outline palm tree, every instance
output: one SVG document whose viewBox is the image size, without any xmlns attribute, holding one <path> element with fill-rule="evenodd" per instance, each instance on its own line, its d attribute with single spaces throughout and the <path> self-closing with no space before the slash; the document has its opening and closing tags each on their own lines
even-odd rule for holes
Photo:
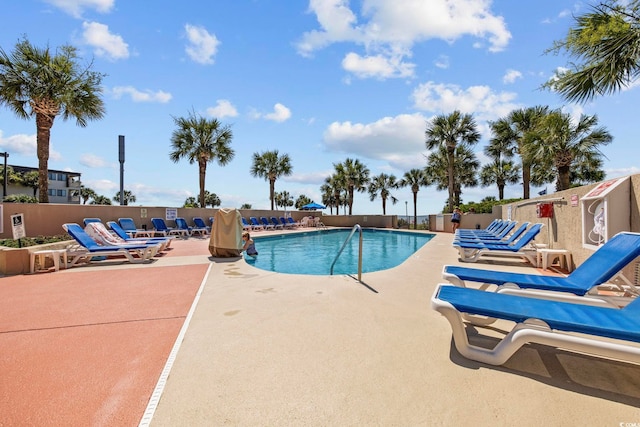
<svg viewBox="0 0 640 427">
<path fill-rule="evenodd" d="M 101 195 L 96 195 L 90 203 L 90 204 L 95 205 L 111 205 L 111 201 L 108 197 Z"/>
<path fill-rule="evenodd" d="M 300 210 L 303 206 L 312 202 L 312 200 L 311 199 L 304 195 L 299 195 L 295 202 L 295 205 L 296 209 Z"/>
<path fill-rule="evenodd" d="M 399 185 L 395 176 L 382 173 L 371 179 L 368 187 L 368 191 L 370 196 L 370 201 L 374 201 L 379 194 L 381 198 L 383 215 L 386 215 L 386 204 L 387 198 L 391 200 L 392 204 L 396 204 L 399 200 L 391 194 L 389 190 L 397 189 Z"/>
<path fill-rule="evenodd" d="M 198 163 L 199 181 L 199 202 L 201 206 L 205 206 L 205 183 L 207 164 L 215 161 L 221 166 L 227 165 L 234 157 L 235 153 L 231 146 L 233 135 L 230 126 L 221 124 L 216 118 L 207 119 L 198 115 L 194 112 L 190 112 L 188 117 L 172 117 L 177 128 L 172 133 L 171 141 L 173 150 L 170 154 L 170 159 L 176 163 L 182 158 L 187 158 L 190 164 Z"/>
<path fill-rule="evenodd" d="M 262 153 L 253 153 L 253 161 L 251 169 L 251 175 L 255 177 L 261 177 L 269 181 L 270 193 L 271 210 L 274 210 L 275 196 L 275 182 L 279 177 L 291 175 L 292 171 L 291 161 L 289 155 L 285 154 L 280 156 L 278 150 L 266 151 Z"/>
<path fill-rule="evenodd" d="M 519 167 L 509 160 L 504 160 L 499 158 L 496 158 L 490 163 L 483 166 L 480 173 L 480 179 L 482 186 L 486 187 L 495 184 L 498 186 L 499 200 L 504 200 L 504 189 L 507 184 L 516 184 L 519 180 L 520 174 Z"/>
<path fill-rule="evenodd" d="M 36 196 L 39 185 L 39 172 L 34 170 L 35 171 L 30 171 L 22 174 L 22 184 L 28 187 L 32 188 L 34 197 Z"/>
<path fill-rule="evenodd" d="M 240 209 L 243 210 L 250 210 L 252 209 L 252 205 L 248 203 L 245 203 L 241 205 Z"/>
<path fill-rule="evenodd" d="M 7 185 L 12 184 L 24 184 L 24 175 L 18 172 L 15 172 L 12 166 L 7 166 Z M 0 164 L 0 186 L 4 185 L 4 166 Z"/>
<path fill-rule="evenodd" d="M 94 199 L 98 196 L 96 192 L 92 189 L 84 186 L 85 185 L 82 185 L 79 190 L 75 190 L 75 191 L 79 191 L 79 195 L 83 202 L 83 204 L 86 204 L 89 199 Z"/>
<path fill-rule="evenodd" d="M 131 203 L 135 203 L 136 201 L 136 197 L 132 192 L 128 190 L 124 190 L 123 205 L 126 206 L 131 202 Z M 113 198 L 113 201 L 120 203 L 120 192 L 119 190 Z"/>
<path fill-rule="evenodd" d="M 52 53 L 48 46 L 44 49 L 36 48 L 26 38 L 18 42 L 14 50 L 10 55 L 0 48 L 0 104 L 6 104 L 19 118 L 28 119 L 35 116 L 37 131 L 37 149 L 39 180 L 39 202 L 48 204 L 48 168 L 50 133 L 56 117 L 61 116 L 65 121 L 74 117 L 78 126 L 85 127 L 88 120 L 102 118 L 105 112 L 104 104 L 100 96 L 102 89 L 101 83 L 104 75 L 91 70 L 91 63 L 86 67 L 81 67 L 78 62 L 77 50 L 73 46 L 65 45 Z"/>
<path fill-rule="evenodd" d="M 290 207 L 294 205 L 293 197 L 291 196 L 289 192 L 285 191 L 280 192 L 276 193 L 275 200 L 276 206 L 280 206 L 284 208 L 286 210 L 287 207 Z"/>
<path fill-rule="evenodd" d="M 211 193 L 207 191 L 205 191 L 205 204 L 201 206 L 204 207 L 210 206 L 214 208 L 221 205 L 221 201 L 219 197 L 218 197 L 216 193 Z"/>
<path fill-rule="evenodd" d="M 446 211 L 452 202 L 454 207 L 461 203 L 462 186 L 473 187 L 477 186 L 477 181 L 476 174 L 480 164 L 470 146 L 465 143 L 457 144 L 454 154 L 454 168 L 456 186 L 454 187 L 453 200 L 447 202 Z M 430 184 L 436 184 L 436 189 L 441 190 L 448 189 L 448 185 L 450 181 L 448 175 L 449 171 L 448 154 L 447 150 L 445 146 L 441 146 L 438 150 L 430 153 L 427 159 L 427 165 L 424 170 L 427 182 Z"/>
<path fill-rule="evenodd" d="M 349 215 L 352 215 L 352 210 L 355 191 L 362 192 L 366 191 L 369 181 L 369 169 L 357 159 L 353 160 L 354 159 L 347 158 L 343 163 L 333 164 L 336 171 L 336 179 L 340 184 L 341 187 L 347 189 L 347 203 L 349 210 Z"/>
<path fill-rule="evenodd" d="M 484 151 L 492 157 L 499 153 L 508 159 L 516 154 L 520 155 L 521 163 L 523 194 L 523 199 L 530 199 L 531 170 L 535 163 L 535 159 L 531 157 L 531 151 L 527 148 L 539 139 L 539 133 L 541 129 L 541 121 L 548 112 L 548 107 L 544 106 L 536 106 L 523 109 L 513 110 L 508 116 L 490 124 L 493 136 L 488 148 Z"/>
<path fill-rule="evenodd" d="M 556 91 L 568 101 L 586 103 L 597 96 L 617 92 L 631 84 L 640 74 L 640 1 L 622 2 L 615 0 L 606 0 L 593 7 L 591 11 L 575 18 L 577 27 L 570 28 L 565 39 L 554 43 L 553 47 L 546 52 L 554 53 L 567 52 L 572 59 L 572 67 L 558 75 L 543 86 Z"/>
<path fill-rule="evenodd" d="M 183 203 L 183 208 L 196 208 L 200 207 L 198 202 L 196 198 L 192 196 L 190 196 L 186 198 L 184 204 Z"/>
<path fill-rule="evenodd" d="M 415 168 L 404 173 L 403 178 L 399 181 L 399 186 L 402 187 L 410 186 L 413 194 L 414 220 L 414 229 L 417 229 L 417 196 L 420 186 L 428 186 L 428 181 L 426 176 L 424 170 Z"/>
<path fill-rule="evenodd" d="M 531 155 L 536 158 L 541 159 L 543 163 L 552 165 L 556 172 L 557 182 L 556 186 L 557 192 L 571 188 L 570 174 L 573 165 L 589 163 L 603 155 L 597 148 L 601 145 L 605 145 L 611 142 L 613 138 L 604 127 L 597 127 L 598 120 L 596 115 L 591 116 L 581 115 L 577 123 L 573 123 L 570 115 L 558 110 L 548 113 L 543 122 L 543 130 L 539 143 L 530 146 Z"/>
<path fill-rule="evenodd" d="M 325 178 L 325 183 L 321 186 L 322 198 L 323 204 L 330 208 L 330 214 L 333 214 L 333 207 L 336 207 L 336 215 L 339 214 L 339 208 L 342 204 L 343 200 L 347 198 L 341 198 L 342 191 L 347 192 L 346 184 L 336 172 L 335 174 Z"/>
<path fill-rule="evenodd" d="M 480 134 L 477 130 L 475 121 L 470 114 L 463 114 L 459 111 L 455 111 L 447 116 L 444 115 L 436 116 L 427 127 L 426 134 L 426 145 L 427 149 L 431 150 L 442 147 L 446 150 L 446 158 L 448 185 L 448 209 L 451 213 L 455 205 L 454 200 L 454 195 L 458 185 L 456 182 L 455 159 L 456 148 L 459 144 L 463 143 L 469 146 L 475 145 L 480 140 Z"/>
</svg>

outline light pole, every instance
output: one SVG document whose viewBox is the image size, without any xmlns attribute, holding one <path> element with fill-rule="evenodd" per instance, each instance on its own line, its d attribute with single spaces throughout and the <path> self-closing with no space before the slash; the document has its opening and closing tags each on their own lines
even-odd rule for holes
<svg viewBox="0 0 640 427">
<path fill-rule="evenodd" d="M 0 156 L 4 157 L 3 181 L 3 201 L 7 194 L 7 158 L 9 157 L 9 153 L 5 152 L 1 153 L 0 152 Z"/>
<path fill-rule="evenodd" d="M 407 222 L 408 228 L 410 228 L 409 226 L 408 209 L 408 201 L 405 201 L 405 215 Z"/>
</svg>

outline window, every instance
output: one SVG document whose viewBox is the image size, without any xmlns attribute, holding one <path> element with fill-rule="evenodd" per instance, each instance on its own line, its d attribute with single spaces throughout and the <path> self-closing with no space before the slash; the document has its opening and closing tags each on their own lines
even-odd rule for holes
<svg viewBox="0 0 640 427">
<path fill-rule="evenodd" d="M 56 176 L 56 174 L 52 172 L 48 172 L 48 179 L 51 180 L 55 180 Z"/>
<path fill-rule="evenodd" d="M 65 174 L 61 173 L 58 173 L 57 176 L 57 180 L 60 181 L 65 181 L 66 179 L 66 178 Z"/>
<path fill-rule="evenodd" d="M 64 197 L 66 197 L 66 193 L 67 191 L 63 189 L 59 189 L 58 191 L 57 189 L 57 196 Z"/>
<path fill-rule="evenodd" d="M 56 194 L 56 190 L 54 189 L 48 189 L 48 195 L 51 196 L 55 196 Z"/>
</svg>

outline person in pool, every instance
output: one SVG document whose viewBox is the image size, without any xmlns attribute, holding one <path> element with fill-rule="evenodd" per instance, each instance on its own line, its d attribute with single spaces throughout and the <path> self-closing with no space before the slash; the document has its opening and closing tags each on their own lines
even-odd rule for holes
<svg viewBox="0 0 640 427">
<path fill-rule="evenodd" d="M 242 233 L 242 238 L 243 244 L 242 251 L 246 252 L 248 256 L 257 256 L 258 254 L 257 250 L 256 250 L 254 241 L 250 238 L 250 233 L 246 231 Z"/>
</svg>

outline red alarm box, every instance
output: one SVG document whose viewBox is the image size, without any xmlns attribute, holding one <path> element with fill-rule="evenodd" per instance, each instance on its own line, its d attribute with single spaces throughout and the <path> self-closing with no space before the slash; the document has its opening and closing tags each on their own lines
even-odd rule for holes
<svg viewBox="0 0 640 427">
<path fill-rule="evenodd" d="M 552 218 L 553 216 L 553 203 L 549 202 L 545 203 L 538 203 L 536 207 L 536 211 L 538 219 L 539 218 Z"/>
</svg>

